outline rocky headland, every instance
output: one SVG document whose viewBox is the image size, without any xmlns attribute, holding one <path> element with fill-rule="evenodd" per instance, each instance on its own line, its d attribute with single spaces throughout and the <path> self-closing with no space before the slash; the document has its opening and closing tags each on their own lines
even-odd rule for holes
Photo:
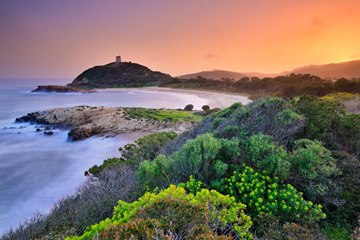
<svg viewBox="0 0 360 240">
<path fill-rule="evenodd" d="M 95 90 L 82 88 L 78 88 L 69 86 L 49 85 L 41 85 L 36 88 L 37 89 L 32 90 L 32 92 L 50 92 L 69 93 L 91 93 L 95 92 Z"/>
<path fill-rule="evenodd" d="M 83 72 L 77 77 L 67 86 L 74 87 L 98 88 L 121 87 L 133 87 L 156 86 L 173 80 L 173 78 L 168 74 L 163 73 L 158 71 L 154 71 L 145 66 L 135 63 L 129 62 L 125 62 L 117 63 L 113 62 L 105 65 L 97 66 L 88 69 Z"/>
<path fill-rule="evenodd" d="M 22 117 L 16 118 L 16 122 L 28 122 L 40 124 L 51 125 L 58 128 L 70 129 L 68 135 L 71 140 L 80 140 L 88 138 L 92 136 L 114 136 L 120 134 L 125 134 L 137 132 L 144 132 L 149 133 L 163 131 L 173 131 L 180 133 L 186 130 L 193 128 L 197 123 L 201 117 L 197 115 L 193 117 L 193 113 L 180 110 L 168 110 L 164 109 L 160 110 L 152 109 L 132 108 L 108 107 L 74 106 L 76 107 L 56 108 L 48 110 L 30 113 Z M 168 118 L 156 118 L 157 111 L 161 116 L 168 111 L 170 116 L 175 113 L 182 116 L 176 119 Z"/>
</svg>

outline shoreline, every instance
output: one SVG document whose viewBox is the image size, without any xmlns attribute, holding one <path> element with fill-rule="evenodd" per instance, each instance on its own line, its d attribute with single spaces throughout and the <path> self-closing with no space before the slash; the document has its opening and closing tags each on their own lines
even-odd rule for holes
<svg viewBox="0 0 360 240">
<path fill-rule="evenodd" d="M 178 88 L 156 87 L 149 87 L 133 88 L 97 88 L 96 90 L 100 92 L 103 91 L 142 91 L 140 90 L 154 92 L 178 93 L 189 94 L 194 95 L 198 97 L 206 99 L 210 102 L 208 104 L 212 109 L 217 107 L 222 108 L 230 106 L 225 103 L 229 101 L 229 97 L 235 99 L 240 98 L 238 101 L 245 105 L 251 102 L 250 95 L 242 94 L 238 94 L 230 92 L 205 90 L 187 89 Z M 211 98 L 208 97 L 211 96 Z"/>
<path fill-rule="evenodd" d="M 53 135 L 52 129 L 63 129 L 69 130 L 68 135 L 69 139 L 74 141 L 86 139 L 95 136 L 110 137 L 120 135 L 128 136 L 132 138 L 138 136 L 143 136 L 146 134 L 163 131 L 173 131 L 180 133 L 192 128 L 197 124 L 196 117 L 192 112 L 173 110 L 142 108 L 103 107 L 103 106 L 92 107 L 92 106 L 81 105 L 79 106 L 60 108 L 55 108 L 43 111 L 33 112 L 15 119 L 15 122 L 21 123 L 26 122 L 39 124 L 45 126 L 43 129 L 39 128 L 35 132 L 42 132 L 46 135 Z M 183 118 L 177 119 L 166 118 L 162 119 L 151 118 L 146 114 L 154 115 L 163 113 L 172 114 L 173 112 L 186 114 Z M 47 130 L 46 126 L 50 126 Z"/>
</svg>

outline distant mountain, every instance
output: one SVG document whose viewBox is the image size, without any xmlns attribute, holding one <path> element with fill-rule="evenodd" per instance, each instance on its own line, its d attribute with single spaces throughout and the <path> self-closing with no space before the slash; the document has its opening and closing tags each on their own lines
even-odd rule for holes
<svg viewBox="0 0 360 240">
<path fill-rule="evenodd" d="M 74 81 L 67 86 L 76 87 L 101 88 L 108 87 L 126 87 L 149 86 L 158 85 L 164 83 L 173 79 L 170 75 L 157 71 L 153 71 L 145 66 L 136 63 L 126 62 L 121 63 L 110 63 L 105 65 L 92 67 L 86 70 L 73 80 Z"/>
<path fill-rule="evenodd" d="M 248 76 L 242 73 L 229 71 L 221 70 L 212 70 L 210 71 L 205 71 L 194 73 L 178 76 L 178 78 L 183 79 L 188 79 L 201 77 L 209 79 L 218 80 L 220 80 L 224 78 L 228 78 L 230 79 L 237 80 L 243 77 L 244 77 Z"/>
<path fill-rule="evenodd" d="M 319 65 L 311 65 L 300 67 L 290 71 L 286 71 L 276 74 L 272 74 L 253 72 L 238 72 L 219 70 L 205 71 L 189 74 L 178 76 L 178 78 L 183 79 L 198 78 L 196 77 L 200 76 L 204 78 L 216 80 L 220 80 L 226 78 L 237 80 L 243 77 L 257 77 L 261 78 L 268 77 L 273 77 L 283 75 L 287 75 L 292 73 L 301 74 L 309 74 L 313 75 L 318 76 L 325 79 L 338 79 L 343 77 L 349 79 L 356 78 L 360 78 L 360 60 L 355 60 L 353 61 L 343 62 L 339 63 L 335 63 Z"/>
<path fill-rule="evenodd" d="M 360 76 L 360 60 L 356 60 L 352 61 L 328 64 L 318 65 L 311 65 L 298 68 L 288 72 L 284 72 L 279 75 L 285 75 L 290 73 L 305 74 L 310 74 L 318 76 L 325 79 L 336 79 L 344 77 L 349 79 L 354 78 L 359 78 Z"/>
</svg>

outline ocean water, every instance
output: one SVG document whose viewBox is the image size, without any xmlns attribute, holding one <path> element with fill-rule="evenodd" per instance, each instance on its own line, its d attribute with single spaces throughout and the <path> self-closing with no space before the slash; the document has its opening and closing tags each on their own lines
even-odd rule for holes
<svg viewBox="0 0 360 240">
<path fill-rule="evenodd" d="M 84 171 L 95 164 L 99 164 L 109 157 L 119 156 L 117 149 L 133 140 L 132 138 L 121 136 L 112 138 L 94 137 L 83 141 L 73 142 L 67 140 L 67 130 L 54 130 L 55 134 L 51 136 L 46 136 L 42 133 L 34 132 L 37 126 L 26 123 L 14 123 L 15 118 L 31 112 L 57 107 L 63 107 L 80 105 L 167 108 L 182 108 L 187 104 L 192 103 L 198 110 L 202 106 L 210 103 L 220 105 L 212 107 L 224 107 L 234 102 L 241 101 L 247 104 L 248 98 L 239 96 L 224 95 L 214 101 L 214 96 L 210 94 L 202 94 L 161 91 L 152 91 L 141 89 L 104 90 L 91 94 L 65 93 L 32 93 L 30 90 L 41 84 L 66 84 L 72 79 L 42 79 L 30 78 L 24 79 L 14 78 L 10 79 L 0 78 L 0 234 L 12 227 L 16 227 L 23 219 L 31 217 L 36 211 L 48 212 L 54 202 L 63 196 L 73 193 L 78 186 L 85 180 Z"/>
</svg>

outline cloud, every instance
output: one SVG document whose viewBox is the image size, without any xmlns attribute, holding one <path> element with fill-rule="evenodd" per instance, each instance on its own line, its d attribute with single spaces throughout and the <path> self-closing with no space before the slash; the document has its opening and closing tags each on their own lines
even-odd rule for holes
<svg viewBox="0 0 360 240">
<path fill-rule="evenodd" d="M 314 16 L 311 20 L 305 33 L 304 32 L 304 37 L 313 37 L 319 34 L 323 29 L 323 21 L 318 18 L 319 17 Z"/>
<path fill-rule="evenodd" d="M 205 58 L 211 59 L 212 58 L 217 58 L 220 56 L 217 54 L 209 53 L 205 55 Z"/>
</svg>

